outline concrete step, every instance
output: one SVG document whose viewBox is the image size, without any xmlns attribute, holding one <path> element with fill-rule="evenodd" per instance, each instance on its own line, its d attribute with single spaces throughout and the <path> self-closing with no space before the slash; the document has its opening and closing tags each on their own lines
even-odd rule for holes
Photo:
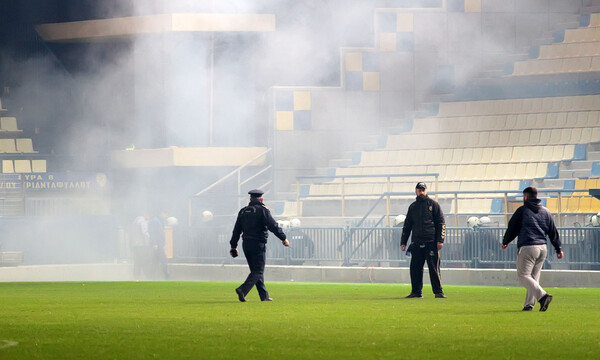
<svg viewBox="0 0 600 360">
<path fill-rule="evenodd" d="M 582 13 L 586 14 L 593 13 L 599 13 L 600 11 L 600 4 L 592 4 L 592 5 L 582 8 Z"/>
<path fill-rule="evenodd" d="M 541 180 L 533 180 L 532 185 L 537 187 L 541 189 L 560 189 L 564 188 L 564 179 L 545 179 Z"/>
<path fill-rule="evenodd" d="M 534 46 L 550 45 L 554 43 L 554 38 L 551 33 L 547 34 L 544 34 L 544 36 L 540 38 L 533 40 L 532 39 L 531 45 Z"/>
<path fill-rule="evenodd" d="M 590 175 L 591 169 L 591 168 L 587 169 L 568 170 L 568 169 L 563 170 L 563 169 L 559 170 L 559 179 L 575 179 L 583 177 L 587 177 Z"/>
<path fill-rule="evenodd" d="M 571 15 L 569 21 L 564 22 L 556 24 L 555 27 L 560 30 L 573 29 L 578 28 L 580 24 L 579 19 L 579 15 Z"/>
<path fill-rule="evenodd" d="M 588 160 L 584 160 L 580 161 L 564 162 L 561 165 L 560 170 L 582 170 L 591 169 L 594 161 Z"/>
<path fill-rule="evenodd" d="M 587 154 L 587 159 L 591 161 L 600 161 L 600 151 L 588 151 Z"/>
<path fill-rule="evenodd" d="M 335 168 L 340 167 L 344 167 L 348 166 L 352 164 L 352 159 L 348 158 L 343 158 L 345 159 L 333 159 L 329 160 L 329 163 L 330 167 L 334 167 Z"/>
</svg>

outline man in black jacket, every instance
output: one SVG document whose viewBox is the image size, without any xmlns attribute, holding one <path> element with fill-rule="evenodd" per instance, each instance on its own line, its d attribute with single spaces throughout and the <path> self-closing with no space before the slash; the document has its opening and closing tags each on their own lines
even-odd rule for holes
<svg viewBox="0 0 600 360">
<path fill-rule="evenodd" d="M 443 213 L 438 203 L 427 196 L 427 187 L 425 183 L 420 182 L 416 184 L 415 192 L 417 196 L 415 201 L 409 206 L 403 228 L 401 240 L 401 250 L 405 251 L 409 236 L 412 231 L 412 236 L 411 243 L 408 250 L 412 255 L 410 266 L 410 271 L 412 291 L 406 298 L 422 298 L 423 276 L 423 269 L 425 261 L 427 261 L 432 289 L 436 298 L 445 298 L 441 284 L 439 250 L 442 249 L 445 236 L 445 223 Z"/>
<path fill-rule="evenodd" d="M 255 284 L 261 301 L 272 301 L 265 287 L 264 280 L 264 272 L 266 256 L 266 246 L 268 235 L 268 231 L 270 231 L 281 240 L 284 246 L 289 246 L 289 242 L 284 233 L 272 216 L 268 208 L 264 205 L 262 196 L 264 192 L 260 190 L 249 190 L 250 197 L 250 201 L 248 205 L 240 210 L 235 224 L 230 242 L 231 247 L 230 253 L 233 258 L 238 256 L 237 245 L 241 234 L 243 241 L 242 246 L 251 272 L 244 283 L 235 290 L 240 302 L 246 302 L 245 297 Z"/>
<path fill-rule="evenodd" d="M 539 284 L 540 272 L 547 255 L 546 236 L 548 236 L 555 249 L 558 259 L 561 259 L 564 255 L 561 249 L 561 242 L 550 211 L 541 205 L 541 201 L 537 197 L 537 188 L 528 186 L 523 192 L 524 205 L 517 209 L 510 220 L 502 242 L 502 248 L 506 249 L 511 241 L 518 236 L 517 274 L 520 282 L 526 287 L 527 291 L 523 311 L 532 311 L 537 300 L 540 304 L 540 311 L 546 311 L 552 299 L 552 295 L 548 294 Z"/>
</svg>

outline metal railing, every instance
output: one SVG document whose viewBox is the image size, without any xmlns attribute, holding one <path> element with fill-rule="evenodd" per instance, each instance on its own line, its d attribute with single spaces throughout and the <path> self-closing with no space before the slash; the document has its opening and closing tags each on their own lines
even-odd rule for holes
<svg viewBox="0 0 600 360">
<path fill-rule="evenodd" d="M 386 194 L 392 194 L 392 179 L 402 177 L 417 177 L 421 178 L 426 177 L 434 177 L 434 185 L 432 189 L 435 192 L 438 188 L 438 181 L 439 173 L 422 173 L 394 174 L 385 173 L 381 174 L 357 175 L 310 175 L 297 177 L 296 186 L 296 194 L 297 214 L 301 214 L 301 203 L 302 199 L 301 192 L 301 185 L 309 185 L 300 183 L 302 179 L 311 180 L 320 180 L 341 179 L 341 195 L 309 195 L 313 198 L 324 197 L 331 197 L 335 198 L 339 197 L 341 202 L 341 213 L 342 217 L 346 216 L 346 206 L 345 202 L 347 197 L 358 197 L 367 195 L 376 196 L 380 194 L 367 194 L 347 193 L 345 188 L 347 179 L 374 178 L 381 178 L 386 180 L 382 182 L 386 185 L 387 190 L 378 201 L 379 202 Z M 391 196 L 388 195 L 386 199 L 386 205 L 387 213 L 390 214 L 391 200 Z M 386 221 L 386 225 L 390 226 L 389 215 Z M 363 219 L 361 223 L 365 220 Z"/>
<path fill-rule="evenodd" d="M 505 224 L 508 224 L 509 216 L 513 213 L 509 211 L 509 194 L 514 195 L 510 198 L 521 196 L 523 192 L 520 190 L 479 190 L 475 191 L 439 191 L 430 193 L 437 199 L 441 195 L 453 195 L 454 205 L 450 212 L 454 217 L 454 224 L 458 224 L 458 216 L 460 213 L 458 210 L 458 200 L 470 200 L 474 197 L 460 198 L 459 195 L 476 195 L 480 198 L 486 198 L 485 194 L 502 194 L 503 204 L 503 210 L 500 214 L 504 216 Z M 568 193 L 575 193 L 585 191 L 585 189 L 538 189 L 538 193 L 557 194 L 557 204 L 558 226 L 562 227 L 563 201 L 563 194 Z M 379 197 L 358 223 L 359 225 L 363 223 L 367 217 L 369 217 L 373 211 L 385 197 L 388 201 L 393 196 L 413 196 L 414 192 L 387 192 L 380 195 Z M 389 205 L 385 215 L 388 219 L 387 224 L 389 227 L 389 219 L 392 214 L 389 211 Z"/>
<path fill-rule="evenodd" d="M 242 191 L 242 187 L 251 181 L 268 172 L 273 168 L 273 164 L 268 164 L 245 178 L 244 179 L 241 172 L 262 158 L 267 156 L 273 151 L 269 147 L 267 150 L 259 154 L 213 183 L 197 193 L 188 200 L 188 224 L 193 226 L 193 200 L 208 194 L 212 189 L 213 191 L 218 188 L 216 187 L 235 177 L 236 190 L 236 194 L 234 195 L 237 199 L 237 208 L 241 208 L 242 203 L 241 202 L 247 195 Z M 270 186 L 272 182 L 272 178 L 270 178 L 264 182 L 257 185 L 256 187 L 264 190 L 266 195 L 270 190 Z"/>
<path fill-rule="evenodd" d="M 409 266 L 410 258 L 400 251 L 400 237 L 402 229 L 398 227 L 340 227 L 310 228 L 291 228 L 285 231 L 291 244 L 289 248 L 283 247 L 277 238 L 270 238 L 267 247 L 267 257 L 270 264 L 315 265 Z M 503 250 L 500 246 L 506 228 L 500 227 L 451 227 L 446 229 L 446 238 L 440 256 L 442 267 L 495 268 L 514 268 L 517 252 L 516 240 L 512 242 L 508 249 Z M 214 263 L 246 263 L 243 258 L 232 259 L 228 254 L 231 228 L 188 228 L 186 236 L 175 240 L 175 261 Z M 559 229 L 565 257 L 559 261 L 556 257 L 550 244 L 546 266 L 573 269 L 600 269 L 600 227 L 567 227 Z"/>
</svg>

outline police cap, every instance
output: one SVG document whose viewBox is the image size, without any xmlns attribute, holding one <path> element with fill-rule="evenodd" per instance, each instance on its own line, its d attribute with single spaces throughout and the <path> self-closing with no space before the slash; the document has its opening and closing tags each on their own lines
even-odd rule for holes
<svg viewBox="0 0 600 360">
<path fill-rule="evenodd" d="M 418 189 L 427 189 L 427 187 L 425 183 L 423 182 L 418 182 L 415 188 Z"/>
<path fill-rule="evenodd" d="M 257 189 L 252 189 L 254 190 L 251 190 L 247 193 L 252 197 L 260 197 L 265 193 L 261 190 Z"/>
</svg>

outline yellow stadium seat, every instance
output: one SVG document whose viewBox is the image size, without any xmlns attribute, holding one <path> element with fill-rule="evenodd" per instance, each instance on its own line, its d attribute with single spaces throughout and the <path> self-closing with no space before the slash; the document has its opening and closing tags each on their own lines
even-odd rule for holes
<svg viewBox="0 0 600 360">
<path fill-rule="evenodd" d="M 490 134 L 490 132 L 486 131 L 482 132 L 480 132 L 479 137 L 479 142 L 478 146 L 485 146 L 489 144 Z"/>
<path fill-rule="evenodd" d="M 567 160 L 572 159 L 575 155 L 575 145 L 565 145 L 563 154 L 561 160 Z"/>
<path fill-rule="evenodd" d="M 587 126 L 589 127 L 593 127 L 600 126 L 600 111 L 590 111 L 588 115 L 588 122 Z"/>
<path fill-rule="evenodd" d="M 575 189 L 587 189 L 587 179 L 576 179 L 575 184 Z"/>
<path fill-rule="evenodd" d="M 462 158 L 464 150 L 462 149 L 454 149 L 453 152 L 453 154 L 451 162 L 453 164 L 459 164 L 462 162 Z"/>
<path fill-rule="evenodd" d="M 569 213 L 573 213 L 578 212 L 579 208 L 580 197 L 576 196 L 572 196 L 567 198 L 567 206 L 565 211 L 563 212 Z"/>
<path fill-rule="evenodd" d="M 575 128 L 571 129 L 570 139 L 564 143 L 576 144 L 581 143 L 582 138 L 584 138 L 582 133 L 584 129 L 580 128 Z"/>
<path fill-rule="evenodd" d="M 587 127 L 588 125 L 588 120 L 590 113 L 589 111 L 581 111 L 583 112 L 578 112 L 576 126 L 579 127 Z"/>
<path fill-rule="evenodd" d="M 1 117 L 0 120 L 0 127 L 2 131 L 15 132 L 22 132 L 22 130 L 18 129 L 17 123 L 17 119 L 14 117 Z"/>
<path fill-rule="evenodd" d="M 577 211 L 577 212 L 584 213 L 588 213 L 593 212 L 592 207 L 592 197 L 590 196 L 585 196 L 580 198 L 579 207 Z"/>
<path fill-rule="evenodd" d="M 546 203 L 546 207 L 550 212 L 554 213 L 558 212 L 558 198 L 554 198 L 550 197 L 552 198 L 547 198 Z"/>
<path fill-rule="evenodd" d="M 552 161 L 553 157 L 553 147 L 551 146 L 544 146 L 543 149 L 543 153 L 540 159 L 538 160 L 545 161 Z"/>
<path fill-rule="evenodd" d="M 600 127 L 594 127 L 591 133 L 590 142 L 600 142 Z"/>
<path fill-rule="evenodd" d="M 530 148 L 532 147 L 522 146 L 516 146 L 518 147 L 514 147 L 512 152 L 512 156 L 510 160 L 512 162 L 525 162 L 530 160 Z"/>
<path fill-rule="evenodd" d="M 474 149 L 472 148 L 466 148 L 464 149 L 463 150 L 462 163 L 465 164 L 471 163 L 474 161 L 472 161 Z"/>
<path fill-rule="evenodd" d="M 593 71 L 600 71 L 600 57 L 598 56 L 594 56 L 592 59 L 591 66 L 590 70 Z"/>
<path fill-rule="evenodd" d="M 15 172 L 18 173 L 30 173 L 32 172 L 31 165 L 31 161 L 29 160 L 14 160 L 14 164 Z"/>
<path fill-rule="evenodd" d="M 28 138 L 19 138 L 21 139 L 16 139 L 16 149 L 18 152 L 25 153 L 36 153 L 38 152 L 33 149 L 32 139 Z"/>
<path fill-rule="evenodd" d="M 594 197 L 591 201 L 591 207 L 592 211 L 590 212 L 600 212 L 600 200 Z"/>
<path fill-rule="evenodd" d="M 553 151 L 553 153 L 552 157 L 553 161 L 559 161 L 563 159 L 564 150 L 564 146 L 560 145 L 558 145 L 552 147 Z"/>
<path fill-rule="evenodd" d="M 14 165 L 12 160 L 2 160 L 2 173 L 14 173 Z"/>
<path fill-rule="evenodd" d="M 525 130 L 520 130 L 519 132 L 519 136 L 518 141 L 514 144 L 523 146 L 531 144 L 530 143 L 530 138 L 531 130 L 527 129 Z"/>
<path fill-rule="evenodd" d="M 32 172 L 37 173 L 46 173 L 47 170 L 46 165 L 46 160 L 42 159 L 36 159 L 31 161 L 32 168 Z"/>
<path fill-rule="evenodd" d="M 0 139 L 0 153 L 17 153 L 17 152 L 14 139 Z"/>
<path fill-rule="evenodd" d="M 517 127 L 518 123 L 518 115 L 509 115 L 506 117 L 506 121 L 505 125 L 501 130 L 508 129 L 506 130 L 514 129 Z"/>
<path fill-rule="evenodd" d="M 577 123 L 578 113 L 573 111 L 572 111 L 568 113 L 567 114 L 566 126 L 568 127 L 573 127 L 577 125 Z"/>
</svg>

